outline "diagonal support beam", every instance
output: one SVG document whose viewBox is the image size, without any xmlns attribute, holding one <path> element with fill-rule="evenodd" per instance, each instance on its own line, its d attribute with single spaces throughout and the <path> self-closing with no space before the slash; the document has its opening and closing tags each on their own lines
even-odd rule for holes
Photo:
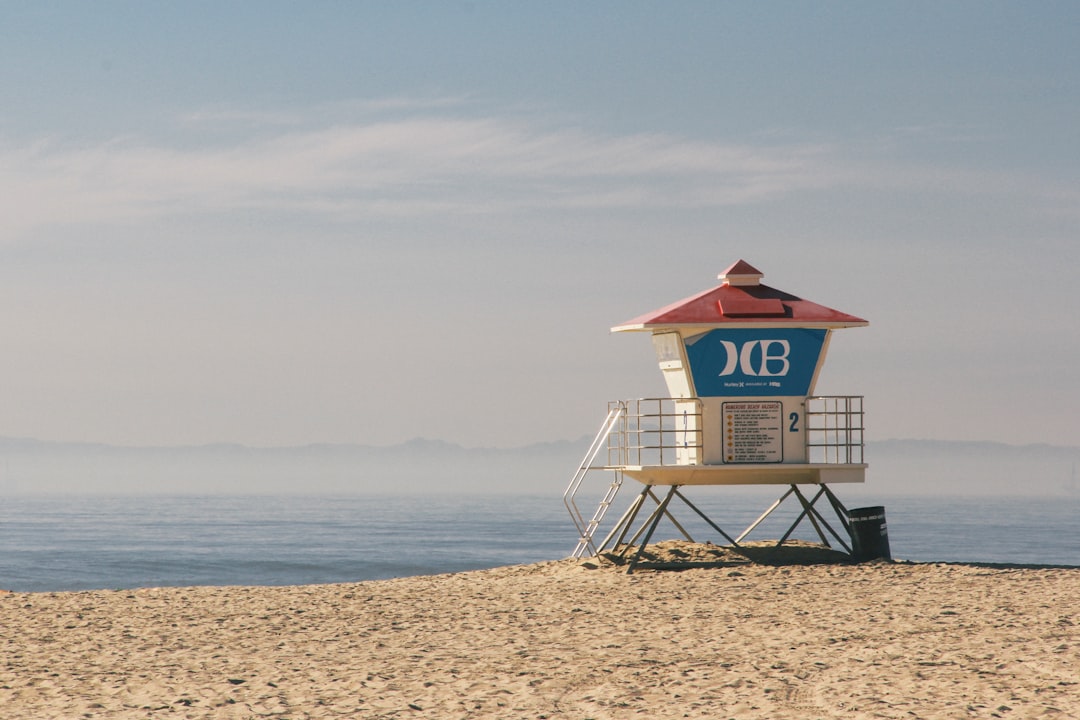
<svg viewBox="0 0 1080 720">
<path fill-rule="evenodd" d="M 678 486 L 673 485 L 667 494 L 654 512 L 651 517 L 647 532 L 638 547 L 638 549 L 631 561 L 626 574 L 632 573 L 635 565 L 639 562 L 640 558 L 657 527 L 661 518 L 666 514 L 667 508 L 672 498 L 678 490 Z"/>
<path fill-rule="evenodd" d="M 608 545 L 614 537 L 618 534 L 618 538 L 612 547 L 617 548 L 622 545 L 626 535 L 633 523 L 646 497 L 651 495 L 651 486 L 646 485 L 645 487 L 630 506 L 597 549 L 596 554 L 599 555 Z"/>
<path fill-rule="evenodd" d="M 777 500 L 736 538 L 736 544 L 740 542 L 746 537 L 768 517 L 772 512 L 776 510 L 785 499 L 792 493 L 795 486 L 793 485 Z"/>
<path fill-rule="evenodd" d="M 676 495 L 689 507 L 722 536 L 737 548 L 739 543 L 732 538 L 698 508 L 692 503 L 680 492 L 676 490 Z"/>
</svg>

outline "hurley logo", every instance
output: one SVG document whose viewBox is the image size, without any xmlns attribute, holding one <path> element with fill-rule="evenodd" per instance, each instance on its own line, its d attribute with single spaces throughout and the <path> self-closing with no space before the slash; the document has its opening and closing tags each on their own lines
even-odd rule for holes
<svg viewBox="0 0 1080 720">
<path fill-rule="evenodd" d="M 761 377 L 775 377 L 786 376 L 790 369 L 789 357 L 791 349 L 789 341 L 780 339 L 749 340 L 739 347 L 734 341 L 721 340 L 720 343 L 726 352 L 726 362 L 719 376 L 733 375 L 738 367 L 743 375 Z"/>
</svg>

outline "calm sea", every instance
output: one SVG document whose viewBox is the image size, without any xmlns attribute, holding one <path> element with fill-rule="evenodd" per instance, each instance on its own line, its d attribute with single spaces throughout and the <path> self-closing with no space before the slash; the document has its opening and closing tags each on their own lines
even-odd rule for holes
<svg viewBox="0 0 1080 720">
<path fill-rule="evenodd" d="M 0 496 L 0 588 L 16 591 L 45 591 L 199 585 L 282 585 L 345 582 L 460 571 L 565 558 L 576 544 L 576 533 L 560 497 L 495 497 L 155 496 L 106 497 Z M 896 497 L 869 503 L 885 505 L 892 556 L 903 560 L 1080 566 L 1080 535 L 1075 524 L 1080 512 L 1080 496 L 1046 498 Z M 779 495 L 716 494 L 692 499 L 728 533 L 737 534 Z M 748 539 L 778 538 L 795 517 L 796 509 L 790 500 Z M 685 508 L 676 512 L 696 541 L 724 542 Z M 804 522 L 794 537 L 815 540 L 812 528 Z M 666 522 L 655 538 L 679 536 Z M 617 503 L 611 519 L 631 500 L 629 491 Z"/>
</svg>

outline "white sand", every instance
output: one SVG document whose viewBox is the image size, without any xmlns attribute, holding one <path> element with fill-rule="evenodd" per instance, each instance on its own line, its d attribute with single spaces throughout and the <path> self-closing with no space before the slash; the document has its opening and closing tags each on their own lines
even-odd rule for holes
<svg viewBox="0 0 1080 720">
<path fill-rule="evenodd" d="M 608 565 L 593 569 L 571 560 L 469 573 L 326 586 L 189 588 L 0 595 L 0 718 L 740 718 L 1080 718 L 1080 569 L 996 568 L 944 564 L 751 565 L 627 573 Z"/>
</svg>

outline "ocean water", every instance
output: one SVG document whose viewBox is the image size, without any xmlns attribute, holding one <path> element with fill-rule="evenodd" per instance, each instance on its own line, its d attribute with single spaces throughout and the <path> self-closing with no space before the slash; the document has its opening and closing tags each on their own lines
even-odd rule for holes
<svg viewBox="0 0 1080 720">
<path fill-rule="evenodd" d="M 578 538 L 560 496 L 416 497 L 322 496 L 146 496 L 116 497 L 0 496 L 0 588 L 16 591 L 55 591 L 201 585 L 283 585 L 348 582 L 460 571 L 559 559 L 569 556 Z M 1080 566 L 1079 496 L 1046 498 L 896 497 L 875 500 L 886 508 L 890 546 L 895 560 Z M 776 493 L 687 493 L 693 502 L 730 534 L 736 535 L 780 495 Z M 795 518 L 799 508 L 790 499 L 747 539 L 779 538 Z M 696 541 L 724 542 L 692 512 L 676 504 L 673 511 Z M 619 496 L 609 519 L 614 521 L 631 500 L 632 491 Z M 664 522 L 653 540 L 680 536 L 673 526 Z M 816 540 L 812 527 L 803 522 L 793 537 Z"/>
</svg>

